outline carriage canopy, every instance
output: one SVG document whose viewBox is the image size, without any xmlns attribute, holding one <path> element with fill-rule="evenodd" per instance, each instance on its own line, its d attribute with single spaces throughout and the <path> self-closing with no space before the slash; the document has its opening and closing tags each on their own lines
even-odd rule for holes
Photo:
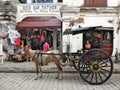
<svg viewBox="0 0 120 90">
<path fill-rule="evenodd" d="M 98 30 L 105 30 L 109 31 L 114 30 L 113 27 L 108 27 L 96 26 L 93 26 L 89 27 L 80 27 L 76 29 L 66 29 L 63 33 L 63 35 L 72 34 L 73 35 L 85 32 L 91 30 L 97 31 Z"/>
</svg>

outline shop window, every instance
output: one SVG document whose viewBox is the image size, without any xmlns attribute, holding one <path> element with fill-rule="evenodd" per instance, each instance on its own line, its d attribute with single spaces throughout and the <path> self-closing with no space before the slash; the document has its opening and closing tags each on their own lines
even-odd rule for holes
<svg viewBox="0 0 120 90">
<path fill-rule="evenodd" d="M 27 3 L 27 0 L 19 0 L 20 3 Z"/>
<path fill-rule="evenodd" d="M 112 36 L 110 32 L 104 32 L 103 35 L 103 43 L 110 44 L 108 43 L 112 43 Z"/>
<path fill-rule="evenodd" d="M 86 45 L 87 41 L 91 44 L 91 48 L 101 48 L 101 42 L 102 36 L 100 32 L 88 32 L 84 33 L 84 38 L 83 36 L 84 40 L 84 49 L 85 47 L 85 43 Z"/>
<path fill-rule="evenodd" d="M 34 3 L 53 3 L 53 0 L 30 0 L 32 1 L 28 0 L 30 1 L 24 0 L 19 0 L 20 3 L 25 3 L 29 2 Z"/>
<path fill-rule="evenodd" d="M 39 3 L 53 3 L 53 0 L 35 0 Z"/>
<path fill-rule="evenodd" d="M 53 0 L 35 0 L 39 3 L 53 3 L 55 1 Z M 58 0 L 58 3 L 63 2 L 63 0 Z"/>
<path fill-rule="evenodd" d="M 63 0 L 58 0 L 58 4 L 60 2 L 63 2 Z"/>
<path fill-rule="evenodd" d="M 83 49 L 87 48 L 85 46 L 88 41 L 91 45 L 92 41 L 92 33 L 90 32 L 87 32 L 83 33 Z"/>
<path fill-rule="evenodd" d="M 84 6 L 89 7 L 103 7 L 107 6 L 107 0 L 84 0 Z"/>
<path fill-rule="evenodd" d="M 102 46 L 102 50 L 103 50 L 109 54 L 110 55 L 112 55 L 113 47 L 113 32 L 108 32 L 110 31 L 106 32 L 103 32 L 103 37 Z"/>
<path fill-rule="evenodd" d="M 94 32 L 93 34 L 92 47 L 95 48 L 100 48 L 101 46 L 101 39 L 102 37 L 100 32 Z"/>
<path fill-rule="evenodd" d="M 55 1 L 53 0 L 35 0 L 39 3 L 53 3 Z M 63 2 L 63 0 L 58 0 L 58 3 Z"/>
</svg>

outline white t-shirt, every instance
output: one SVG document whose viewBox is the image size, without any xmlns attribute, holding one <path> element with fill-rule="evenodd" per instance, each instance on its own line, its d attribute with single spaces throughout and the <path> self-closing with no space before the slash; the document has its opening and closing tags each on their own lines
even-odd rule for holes
<svg viewBox="0 0 120 90">
<path fill-rule="evenodd" d="M 14 41 L 16 37 L 20 37 L 20 35 L 17 31 L 13 30 L 9 30 L 8 32 L 9 36 L 10 39 L 12 44 L 14 44 Z"/>
</svg>

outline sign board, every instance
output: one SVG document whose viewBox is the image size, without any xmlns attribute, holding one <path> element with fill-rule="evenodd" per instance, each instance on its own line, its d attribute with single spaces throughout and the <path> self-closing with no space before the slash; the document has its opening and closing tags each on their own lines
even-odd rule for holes
<svg viewBox="0 0 120 90">
<path fill-rule="evenodd" d="M 29 4 L 26 4 L 18 6 L 18 12 L 23 13 L 40 13 L 53 12 L 54 13 L 55 12 L 59 12 L 60 8 L 59 6 L 55 5 L 44 5 L 34 4 L 36 5 L 32 4 L 33 5 Z"/>
<path fill-rule="evenodd" d="M 45 15 L 50 16 L 51 15 L 55 15 L 61 17 L 60 10 L 60 9 L 62 6 L 63 5 L 55 4 L 18 4 L 17 7 L 17 22 L 22 21 L 20 20 L 24 18 L 22 17 L 25 17 L 27 15 L 32 16 L 30 15 L 35 16 L 36 16 L 39 15 L 37 16 L 43 15 L 41 16 Z"/>
</svg>

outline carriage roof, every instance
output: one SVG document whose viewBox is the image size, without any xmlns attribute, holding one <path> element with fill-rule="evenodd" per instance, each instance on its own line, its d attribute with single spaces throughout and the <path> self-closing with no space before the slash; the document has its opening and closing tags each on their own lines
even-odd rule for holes
<svg viewBox="0 0 120 90">
<path fill-rule="evenodd" d="M 114 30 L 113 27 L 107 27 L 97 26 L 93 26 L 91 27 L 80 27 L 76 29 L 66 29 L 63 33 L 63 35 L 72 34 L 73 35 L 86 32 L 87 31 L 113 31 Z"/>
</svg>

